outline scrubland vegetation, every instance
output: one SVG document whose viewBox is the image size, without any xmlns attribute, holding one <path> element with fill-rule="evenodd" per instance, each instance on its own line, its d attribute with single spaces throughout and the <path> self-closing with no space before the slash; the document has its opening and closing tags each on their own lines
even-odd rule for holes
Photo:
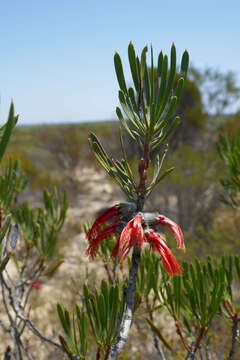
<svg viewBox="0 0 240 360">
<path fill-rule="evenodd" d="M 124 152 L 120 142 L 119 121 L 59 125 L 15 126 L 16 118 L 12 111 L 9 116 L 9 143 L 1 164 L 0 200 L 1 204 L 1 275 L 2 301 L 0 318 L 1 334 L 1 356 L 5 359 L 112 359 L 205 359 L 238 359 L 240 352 L 238 335 L 240 270 L 239 243 L 240 218 L 239 212 L 240 168 L 240 113 L 235 110 L 240 94 L 234 75 L 230 73 L 223 74 L 210 69 L 201 72 L 191 67 L 186 80 L 187 65 L 183 63 L 181 72 L 175 76 L 170 84 L 174 66 L 174 55 L 172 50 L 169 70 L 158 68 L 147 69 L 143 53 L 140 63 L 144 72 L 133 76 L 135 96 L 151 108 L 148 96 L 157 103 L 159 90 L 167 102 L 160 118 L 154 120 L 157 125 L 164 121 L 179 81 L 184 81 L 184 87 L 177 108 L 173 111 L 163 132 L 155 135 L 163 138 L 174 122 L 175 115 L 180 115 L 181 122 L 168 138 L 157 146 L 150 145 L 149 158 L 144 158 L 145 143 L 127 131 L 123 133 Z M 119 236 L 114 227 L 100 242 L 96 258 L 92 260 L 87 257 L 88 240 L 93 243 L 113 218 L 119 215 L 126 226 L 136 214 L 159 213 L 180 226 L 183 231 L 186 253 L 174 251 L 175 228 L 168 222 L 167 233 L 160 223 L 148 224 L 146 215 L 141 215 L 143 230 L 154 225 L 154 233 L 159 231 L 163 242 L 167 241 L 182 269 L 182 275 L 174 275 L 176 268 L 166 266 L 163 256 L 151 251 L 155 245 L 144 238 L 145 246 L 134 245 L 133 256 L 123 261 L 110 256 Z M 89 230 L 96 217 L 104 209 L 127 201 L 137 204 L 137 210 L 126 217 L 120 212 L 99 225 L 91 239 Z M 127 300 L 131 294 L 133 300 L 131 317 L 132 327 L 119 354 L 114 347 L 120 336 L 120 322 L 123 328 Z M 147 197 L 149 180 L 145 181 L 144 174 L 148 171 L 148 179 L 155 178 L 155 184 L 171 167 L 175 167 Z M 119 59 L 115 57 L 115 66 L 122 97 L 127 96 Z M 142 120 L 144 108 L 135 109 L 145 125 L 134 128 L 145 140 L 150 138 L 147 123 Z M 129 274 L 137 257 L 139 262 L 136 271 L 136 292 L 129 291 Z M 161 171 L 156 173 L 156 156 L 165 154 L 166 145 L 168 149 Z M 95 153 L 112 177 L 105 176 L 91 151 Z M 164 90 L 156 79 L 165 77 L 168 85 Z M 1 131 L 2 147 L 7 138 L 6 127 Z M 125 194 L 116 185 L 116 177 L 120 178 L 121 189 L 128 184 Z M 130 63 L 134 74 L 134 59 L 130 49 Z M 136 185 L 133 199 L 127 192 L 134 190 L 134 181 Z M 109 158 L 102 151 L 97 139 L 101 142 Z M 144 195 L 144 212 L 139 199 Z M 120 160 L 126 155 L 128 165 Z M 128 119 L 130 132 L 134 124 Z M 90 133 L 95 133 L 90 138 L 91 152 L 88 139 Z M 150 96 L 145 89 L 149 82 Z M 137 76 L 143 81 L 143 85 L 139 85 Z M 131 167 L 132 179 L 127 166 Z"/>
</svg>

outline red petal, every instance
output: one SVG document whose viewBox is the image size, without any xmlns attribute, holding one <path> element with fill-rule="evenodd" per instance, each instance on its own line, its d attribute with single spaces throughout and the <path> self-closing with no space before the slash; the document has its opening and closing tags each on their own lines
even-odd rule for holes
<svg viewBox="0 0 240 360">
<path fill-rule="evenodd" d="M 181 269 L 175 258 L 163 239 L 161 238 L 160 234 L 159 234 L 155 232 L 148 232 L 150 233 L 145 233 L 147 239 L 151 246 L 152 250 L 157 250 L 160 254 L 162 258 L 163 264 L 165 268 L 170 275 L 177 274 L 181 274 Z"/>
<path fill-rule="evenodd" d="M 162 215 L 160 215 L 156 218 L 158 218 L 158 223 L 167 227 L 174 235 L 177 241 L 179 251 L 180 250 L 181 250 L 185 251 L 185 247 L 183 235 L 181 228 L 174 222 L 168 218 Z"/>
<path fill-rule="evenodd" d="M 130 250 L 134 245 L 136 238 L 140 247 L 145 238 L 144 233 L 142 226 L 142 216 L 138 213 L 134 218 L 130 220 L 123 230 L 117 243 L 114 248 L 112 252 L 112 256 L 115 256 L 120 255 L 121 259 L 127 256 Z"/>
<path fill-rule="evenodd" d="M 92 226 L 92 228 L 88 231 L 87 236 L 88 240 L 91 244 L 92 241 L 94 241 L 94 237 L 96 237 L 100 226 L 105 222 L 118 215 L 120 206 L 119 204 L 116 205 L 107 209 L 100 214 L 97 218 Z"/>
<path fill-rule="evenodd" d="M 114 222 L 108 225 L 102 229 L 92 241 L 88 248 L 86 252 L 91 258 L 93 258 L 95 257 L 99 246 L 101 241 L 108 237 L 110 237 L 117 233 L 118 233 L 117 225 L 116 222 L 118 221 L 118 217 Z"/>
</svg>

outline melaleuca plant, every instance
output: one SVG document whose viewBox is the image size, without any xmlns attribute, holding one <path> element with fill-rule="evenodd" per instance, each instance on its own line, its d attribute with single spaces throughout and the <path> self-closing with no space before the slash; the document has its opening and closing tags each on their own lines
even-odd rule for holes
<svg viewBox="0 0 240 360">
<path fill-rule="evenodd" d="M 84 295 L 84 304 L 85 310 L 80 311 L 79 307 L 76 304 L 75 311 L 75 315 L 71 322 L 69 312 L 59 304 L 57 306 L 58 314 L 63 328 L 69 344 L 69 346 L 63 336 L 59 336 L 61 342 L 64 350 L 68 355 L 70 359 L 74 359 L 74 355 L 78 355 L 80 359 L 86 359 L 87 351 L 89 330 L 88 327 L 90 326 L 97 348 L 96 353 L 96 358 L 100 359 L 102 356 L 107 360 L 111 346 L 116 340 L 118 327 L 121 320 L 124 308 L 124 304 L 121 287 L 118 282 L 114 285 L 109 285 L 106 281 L 102 281 L 100 293 L 96 290 L 91 293 L 85 284 L 83 291 Z"/>
<path fill-rule="evenodd" d="M 161 330 L 156 324 L 152 315 L 156 316 L 158 312 L 167 309 L 175 324 L 176 330 L 186 354 L 186 359 L 194 359 L 199 357 L 202 359 L 208 359 L 212 354 L 215 345 L 211 343 L 211 335 L 208 335 L 211 330 L 213 321 L 216 317 L 232 322 L 232 345 L 227 346 L 225 354 L 229 354 L 228 360 L 233 358 L 237 340 L 237 330 L 240 319 L 237 308 L 238 301 L 236 296 L 233 296 L 234 282 L 239 282 L 240 276 L 239 256 L 223 256 L 220 261 L 215 261 L 209 256 L 206 262 L 201 262 L 196 258 L 193 264 L 184 262 L 182 266 L 182 278 L 175 275 L 171 277 L 165 272 L 162 266 L 160 267 L 161 271 L 157 273 L 152 267 L 144 269 L 144 273 L 140 272 L 140 284 L 147 290 L 146 294 L 153 290 L 155 296 L 149 298 L 153 300 L 147 320 L 148 324 L 159 341 L 164 347 L 166 352 L 170 353 L 176 358 L 177 354 L 173 347 L 163 335 Z M 145 282 L 146 278 L 151 276 L 149 283 Z M 139 293 L 143 293 L 138 285 Z"/>
<path fill-rule="evenodd" d="M 8 120 L 0 129 L 0 239 L 1 251 L 0 274 L 1 299 L 5 316 L 0 318 L 0 325 L 3 331 L 9 335 L 9 341 L 12 345 L 6 346 L 5 359 L 12 355 L 15 359 L 32 358 L 31 352 L 23 339 L 24 333 L 27 328 L 36 336 L 60 349 L 60 343 L 41 334 L 31 320 L 30 314 L 31 310 L 30 297 L 31 292 L 41 289 L 41 276 L 48 273 L 54 274 L 61 262 L 55 255 L 58 235 L 64 223 L 68 206 L 65 194 L 63 196 L 55 189 L 52 194 L 45 190 L 43 196 L 44 207 L 31 210 L 27 203 L 19 206 L 17 198 L 27 185 L 27 176 L 21 172 L 19 162 L 3 158 L 8 143 L 13 129 L 17 121 L 17 116 L 14 115 L 14 106 L 11 104 Z M 9 271 L 8 265 L 15 267 L 15 271 Z"/>
<path fill-rule="evenodd" d="M 121 107 L 116 107 L 116 113 L 121 124 L 120 138 L 122 153 L 122 158 L 116 160 L 107 154 L 97 137 L 92 133 L 89 137 L 90 147 L 99 162 L 107 172 L 120 187 L 125 194 L 128 201 L 116 204 L 99 215 L 87 233 L 89 244 L 87 253 L 92 259 L 97 255 L 100 245 L 106 238 L 110 239 L 115 238 L 116 242 L 112 249 L 111 255 L 121 261 L 127 257 L 131 249 L 133 249 L 130 265 L 128 282 L 124 291 L 125 306 L 115 341 L 104 355 L 106 359 L 116 359 L 122 351 L 127 339 L 133 319 L 133 313 L 135 306 L 136 282 L 143 244 L 149 244 L 150 250 L 158 252 L 165 269 L 170 275 L 181 274 L 181 268 L 169 248 L 165 240 L 158 231 L 158 226 L 163 226 L 172 232 L 176 239 L 179 250 L 185 250 L 182 231 L 176 223 L 158 212 L 148 213 L 143 211 L 145 201 L 150 195 L 153 189 L 174 169 L 172 168 L 162 171 L 162 167 L 166 153 L 166 142 L 169 136 L 173 133 L 180 121 L 176 113 L 177 106 L 179 102 L 187 74 L 189 59 L 187 51 L 183 53 L 179 71 L 177 71 L 176 53 L 175 44 L 172 45 L 170 57 L 170 68 L 168 56 L 160 52 L 156 67 L 154 63 L 153 50 L 151 46 L 150 67 L 147 63 L 147 45 L 142 51 L 140 57 L 136 55 L 134 46 L 130 43 L 128 49 L 128 55 L 133 84 L 128 88 L 125 78 L 121 58 L 117 52 L 114 57 L 114 62 L 117 79 L 120 88 L 118 96 Z M 138 147 L 140 157 L 138 163 L 138 176 L 131 167 L 128 161 L 124 145 L 123 131 L 132 138 Z M 154 169 L 152 177 L 149 179 L 150 168 Z"/>
<path fill-rule="evenodd" d="M 239 207 L 240 200 L 239 195 L 240 197 L 240 139 L 235 136 L 234 135 L 230 141 L 226 136 L 220 135 L 219 140 L 217 144 L 217 150 L 220 157 L 224 162 L 226 166 L 227 170 L 227 176 L 219 180 L 221 184 L 227 193 L 227 197 L 224 197 L 223 200 L 226 204 L 235 207 Z"/>
<path fill-rule="evenodd" d="M 14 165 L 10 160 L 4 171 L 5 175 L 0 177 L 0 230 L 1 259 L 0 266 L 0 271 L 4 270 L 10 257 L 10 252 L 6 251 L 6 247 L 2 241 L 7 237 L 5 236 L 9 237 L 11 223 L 10 216 L 4 220 L 4 212 L 8 209 L 10 204 L 12 200 L 14 189 L 16 189 L 17 181 L 16 171 L 18 166 L 17 161 Z M 0 127 L 0 163 L 2 163 L 2 159 L 6 150 L 12 132 L 18 120 L 18 116 L 14 114 L 14 107 L 13 103 L 11 103 L 7 122 Z"/>
</svg>

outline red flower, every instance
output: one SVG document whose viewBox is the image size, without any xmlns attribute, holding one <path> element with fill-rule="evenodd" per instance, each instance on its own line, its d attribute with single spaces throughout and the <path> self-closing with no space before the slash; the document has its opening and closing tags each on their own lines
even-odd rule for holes
<svg viewBox="0 0 240 360">
<path fill-rule="evenodd" d="M 168 218 L 163 215 L 158 215 L 157 218 L 159 224 L 162 225 L 166 226 L 174 235 L 177 241 L 178 248 L 177 249 L 185 252 L 185 246 L 184 241 L 183 234 L 180 227 L 174 222 Z"/>
<path fill-rule="evenodd" d="M 157 250 L 160 254 L 165 268 L 170 275 L 175 273 L 179 274 L 181 273 L 181 269 L 172 253 L 159 233 L 153 230 L 155 226 L 159 224 L 168 227 L 171 232 L 175 235 L 179 249 L 185 251 L 185 246 L 182 232 L 180 228 L 176 223 L 164 216 L 156 213 L 136 213 L 136 203 L 120 203 L 106 210 L 100 214 L 87 234 L 89 242 L 89 246 L 87 250 L 87 254 L 94 258 L 96 254 L 101 241 L 108 237 L 119 234 L 118 240 L 112 252 L 113 257 L 119 256 L 121 260 L 127 256 L 136 242 L 140 248 L 145 240 L 148 242 L 152 250 Z M 103 227 L 101 226 L 107 221 L 113 220 L 110 224 Z"/>
<path fill-rule="evenodd" d="M 87 254 L 89 254 L 92 258 L 96 255 L 100 242 L 107 237 L 111 237 L 111 236 L 121 232 L 121 227 L 122 229 L 121 223 L 126 223 L 126 219 L 130 219 L 136 210 L 136 203 L 126 202 L 124 203 L 120 203 L 103 211 L 97 218 L 92 226 L 92 228 L 88 231 L 87 236 L 89 242 L 89 246 L 87 250 Z M 114 219 L 112 223 L 102 228 L 100 227 L 106 222 L 111 220 Z"/>
<path fill-rule="evenodd" d="M 30 280 L 29 283 L 29 285 L 33 286 L 36 290 L 40 290 L 40 283 L 36 281 Z"/>
<path fill-rule="evenodd" d="M 120 255 L 121 258 L 125 258 L 128 254 L 130 250 L 134 245 L 136 240 L 137 241 L 140 248 L 145 238 L 144 233 L 144 231 L 142 225 L 142 216 L 141 214 L 137 214 L 133 219 L 129 221 L 121 233 L 117 243 L 112 252 L 112 256 L 115 256 Z"/>
<path fill-rule="evenodd" d="M 149 243 L 152 250 L 156 250 L 160 253 L 163 263 L 164 266 L 166 270 L 170 275 L 177 274 L 181 274 L 181 269 L 175 258 L 163 239 L 162 239 L 160 234 L 152 231 L 148 232 L 146 230 L 145 234 L 146 238 Z"/>
</svg>

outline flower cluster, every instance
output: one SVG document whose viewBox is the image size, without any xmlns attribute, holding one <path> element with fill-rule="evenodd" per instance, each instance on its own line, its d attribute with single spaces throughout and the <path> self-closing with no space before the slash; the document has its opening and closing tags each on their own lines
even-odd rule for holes
<svg viewBox="0 0 240 360">
<path fill-rule="evenodd" d="M 162 259 L 164 267 L 170 275 L 177 273 L 177 274 L 181 274 L 181 269 L 175 258 L 167 245 L 165 239 L 154 229 L 158 225 L 162 225 L 168 228 L 174 235 L 177 241 L 177 249 L 185 251 L 184 241 L 182 232 L 179 226 L 174 222 L 163 215 L 156 213 L 151 213 L 137 212 L 137 208 L 135 203 L 125 202 L 116 205 L 106 210 L 99 215 L 87 235 L 89 243 L 87 253 L 93 258 L 95 257 L 101 241 L 106 238 L 118 234 L 118 240 L 112 252 L 112 256 L 122 259 L 126 257 L 136 242 L 140 248 L 144 242 L 149 243 L 151 249 L 158 251 Z M 102 226 L 105 223 L 111 221 L 108 225 Z"/>
</svg>

